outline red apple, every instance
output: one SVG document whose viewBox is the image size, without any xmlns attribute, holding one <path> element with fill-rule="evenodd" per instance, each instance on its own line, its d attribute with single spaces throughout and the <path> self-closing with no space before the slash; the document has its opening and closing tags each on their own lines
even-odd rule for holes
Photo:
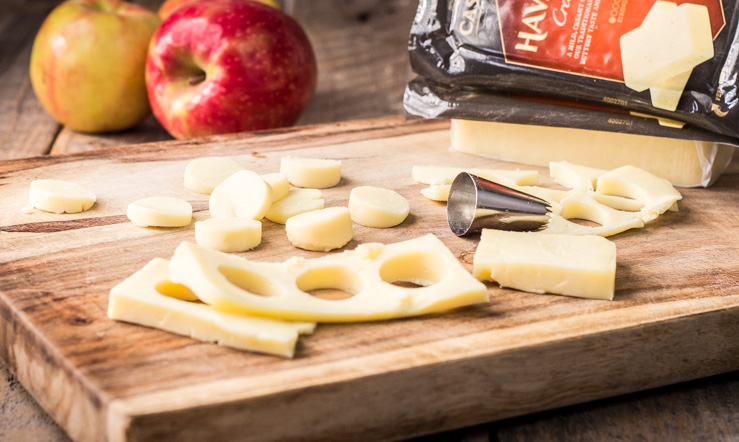
<svg viewBox="0 0 739 442">
<path fill-rule="evenodd" d="M 133 126 L 149 113 L 149 103 L 145 83 L 144 70 L 149 40 L 161 22 L 153 11 L 118 0 L 68 0 L 55 8 L 46 18 L 35 38 L 30 61 L 30 78 L 35 93 L 44 108 L 59 122 L 73 129 L 88 132 L 104 132 L 121 130 Z"/>
<path fill-rule="evenodd" d="M 155 116 L 169 133 L 176 138 L 183 138 L 281 127 L 294 125 L 314 94 L 317 74 L 315 57 L 307 36 L 295 20 L 278 9 L 255 2 L 239 0 L 209 0 L 189 3 L 178 9 L 163 23 L 152 39 L 146 65 L 146 80 L 150 102 Z"/>
<path fill-rule="evenodd" d="M 160 7 L 157 12 L 160 18 L 164 20 L 170 16 L 174 11 L 184 4 L 189 3 L 195 1 L 203 1 L 201 0 L 166 0 Z M 258 1 L 276 8 L 280 8 L 279 4 L 273 0 L 244 0 L 247 1 Z"/>
</svg>

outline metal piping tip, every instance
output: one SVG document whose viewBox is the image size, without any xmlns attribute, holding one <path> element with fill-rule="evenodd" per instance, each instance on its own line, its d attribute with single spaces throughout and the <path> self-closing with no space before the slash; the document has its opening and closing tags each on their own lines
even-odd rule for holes
<svg viewBox="0 0 739 442">
<path fill-rule="evenodd" d="M 447 219 L 450 228 L 455 235 L 462 236 L 478 232 L 485 228 L 513 231 L 534 231 L 544 229 L 551 220 L 551 207 L 548 202 L 532 195 L 493 182 L 466 172 L 462 172 L 456 177 L 451 186 L 447 204 Z"/>
</svg>

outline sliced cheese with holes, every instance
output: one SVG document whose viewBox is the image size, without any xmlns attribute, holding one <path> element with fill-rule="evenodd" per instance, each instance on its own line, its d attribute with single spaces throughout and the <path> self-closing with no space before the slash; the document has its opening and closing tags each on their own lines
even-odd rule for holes
<svg viewBox="0 0 739 442">
<path fill-rule="evenodd" d="M 292 320 L 327 322 L 363 321 L 414 316 L 447 310 L 468 305 L 488 302 L 488 292 L 484 284 L 474 278 L 443 243 L 432 234 L 389 245 L 375 243 L 363 244 L 352 250 L 313 259 L 292 258 L 282 263 L 255 262 L 237 256 L 205 249 L 186 241 L 178 247 L 170 263 L 170 276 L 173 281 L 188 286 L 205 302 L 220 310 L 247 313 Z M 339 300 L 330 300 L 312 296 L 307 292 L 317 289 L 335 289 L 353 293 L 351 297 Z M 398 282 L 411 282 L 421 287 L 400 286 Z"/>
<path fill-rule="evenodd" d="M 270 186 L 273 192 L 273 199 L 276 201 L 282 198 L 287 194 L 290 189 L 290 185 L 288 179 L 283 173 L 276 172 L 274 173 L 263 174 L 262 177 Z"/>
<path fill-rule="evenodd" d="M 322 191 L 318 189 L 290 189 L 285 196 L 273 203 L 265 216 L 270 221 L 281 224 L 285 224 L 290 217 L 303 213 L 315 210 L 323 209 L 325 204 Z"/>
<path fill-rule="evenodd" d="M 242 170 L 228 177 L 215 188 L 209 197 L 209 209 L 212 217 L 230 217 L 261 220 L 269 209 L 273 201 L 273 191 L 270 185 L 258 174 L 249 170 Z"/>
<path fill-rule="evenodd" d="M 213 342 L 230 347 L 288 357 L 292 357 L 299 334 L 313 332 L 315 323 L 281 321 L 272 319 L 225 313 L 203 304 L 178 299 L 170 295 L 187 289 L 169 280 L 169 264 L 167 260 L 156 258 L 141 269 L 111 289 L 108 310 L 108 317 L 119 320 L 155 328 L 207 342 Z"/>
<path fill-rule="evenodd" d="M 682 198 L 681 194 L 665 179 L 656 176 L 642 169 L 632 166 L 624 166 L 608 172 L 598 177 L 596 188 L 596 193 L 606 195 L 614 195 L 634 199 L 643 205 L 639 212 L 639 217 L 645 222 L 651 221 L 674 206 L 676 202 Z"/>
<path fill-rule="evenodd" d="M 68 181 L 51 179 L 41 179 L 30 182 L 29 204 L 37 209 L 54 213 L 77 213 L 85 211 L 91 208 L 96 201 L 96 195 L 88 188 L 80 184 Z"/>
<path fill-rule="evenodd" d="M 558 211 L 553 213 L 549 225 L 543 232 L 549 234 L 588 235 L 609 236 L 631 229 L 643 227 L 644 223 L 636 213 L 617 210 L 597 202 L 593 197 L 589 187 L 585 186 L 571 191 L 559 202 Z M 591 226 L 575 223 L 570 219 L 577 219 L 590 221 L 599 225 Z"/>
<path fill-rule="evenodd" d="M 192 207 L 190 203 L 184 200 L 178 198 L 165 196 L 155 196 L 141 199 L 129 204 L 127 208 L 126 215 L 133 224 L 140 227 L 182 227 L 190 224 L 192 217 Z"/>
<path fill-rule="evenodd" d="M 253 219 L 231 218 L 210 218 L 195 223 L 195 233 L 196 243 L 200 246 L 224 252 L 241 252 L 253 249 L 261 243 L 262 237 L 262 222 Z"/>
<path fill-rule="evenodd" d="M 412 168 L 412 177 L 417 183 L 430 185 L 432 184 L 436 185 L 451 184 L 457 175 L 463 172 L 467 172 L 498 183 L 506 185 L 534 185 L 538 183 L 538 171 L 532 170 L 506 170 L 474 168 L 469 168 L 446 166 L 430 166 L 414 165 Z"/>
<path fill-rule="evenodd" d="M 452 120 L 451 132 L 451 150 L 485 157 L 545 167 L 552 161 L 566 161 L 585 166 L 609 170 L 626 165 L 636 166 L 666 179 L 678 186 L 707 186 L 717 179 L 730 163 L 736 148 L 732 146 L 707 142 L 572 128 L 528 125 L 480 121 Z"/>
<path fill-rule="evenodd" d="M 603 237 L 595 236 L 547 235 L 535 232 L 513 232 L 484 229 L 473 259 L 473 274 L 478 279 L 495 281 L 502 286 L 535 293 L 550 293 L 585 298 L 612 300 L 614 295 L 616 263 L 616 245 Z"/>
<path fill-rule="evenodd" d="M 557 183 L 565 187 L 572 189 L 587 185 L 595 189 L 597 177 L 608 171 L 603 169 L 589 167 L 562 161 L 549 163 L 549 172 L 552 179 Z"/>
<path fill-rule="evenodd" d="M 352 189 L 350 193 L 348 205 L 352 221 L 363 226 L 377 228 L 385 228 L 397 226 L 403 222 L 410 212 L 410 206 L 408 200 L 393 190 L 371 186 L 360 186 Z"/>
<path fill-rule="evenodd" d="M 341 176 L 341 161 L 329 159 L 303 158 L 287 156 L 281 159 L 280 168 L 280 172 L 287 176 L 289 182 L 297 187 L 323 189 L 335 186 L 340 182 Z"/>
<path fill-rule="evenodd" d="M 288 218 L 285 224 L 285 229 L 288 239 L 293 246 L 310 251 L 321 251 L 325 252 L 343 247 L 352 239 L 353 235 L 352 221 L 348 207 L 332 207 L 308 212 Z"/>
<path fill-rule="evenodd" d="M 184 184 L 187 189 L 197 193 L 206 194 L 210 195 L 217 185 L 233 174 L 244 169 L 242 165 L 232 159 L 224 157 L 202 157 L 193 160 L 188 163 L 185 169 L 184 178 Z"/>
</svg>

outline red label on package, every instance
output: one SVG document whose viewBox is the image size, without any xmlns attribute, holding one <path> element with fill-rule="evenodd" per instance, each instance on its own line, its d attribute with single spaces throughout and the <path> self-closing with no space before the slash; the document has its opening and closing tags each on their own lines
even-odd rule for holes
<svg viewBox="0 0 739 442">
<path fill-rule="evenodd" d="M 623 82 L 623 76 L 619 46 L 620 37 L 639 26 L 657 1 L 650 0 L 497 0 L 497 13 L 502 47 L 507 63 L 522 65 Z M 692 3 L 706 6 L 714 38 L 726 24 L 721 0 L 671 0 L 675 4 Z"/>
</svg>

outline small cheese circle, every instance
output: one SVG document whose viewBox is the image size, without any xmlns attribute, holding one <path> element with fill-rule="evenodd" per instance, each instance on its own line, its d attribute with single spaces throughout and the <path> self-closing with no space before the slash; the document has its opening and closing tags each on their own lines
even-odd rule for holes
<svg viewBox="0 0 739 442">
<path fill-rule="evenodd" d="M 258 174 L 249 170 L 242 170 L 228 177 L 212 191 L 209 201 L 210 213 L 212 217 L 229 217 L 259 220 L 265 216 L 273 201 L 273 191 L 270 185 Z"/>
<path fill-rule="evenodd" d="M 287 236 L 292 245 L 299 248 L 312 251 L 328 251 L 342 247 L 350 241 L 353 236 L 352 223 L 348 207 L 331 207 L 324 209 L 311 211 L 294 216 L 287 220 L 285 226 Z"/>
<path fill-rule="evenodd" d="M 358 224 L 369 227 L 382 228 L 393 227 L 403 222 L 409 214 L 410 208 L 408 201 L 402 196 L 393 190 L 378 187 L 368 186 L 362 186 L 351 189 L 349 200 L 349 209 L 352 221 Z"/>
<path fill-rule="evenodd" d="M 193 192 L 210 195 L 217 185 L 227 178 L 235 173 L 244 169 L 244 167 L 232 159 L 224 157 L 202 157 L 191 161 L 186 167 L 184 177 L 184 184 L 187 189 Z"/>
<path fill-rule="evenodd" d="M 287 194 L 290 189 L 290 185 L 287 178 L 284 174 L 279 172 L 265 174 L 261 177 L 269 184 L 273 191 L 273 199 L 276 201 L 282 198 Z"/>
<path fill-rule="evenodd" d="M 195 231 L 196 243 L 202 247 L 225 252 L 242 252 L 255 248 L 261 243 L 262 233 L 262 225 L 260 221 L 251 219 L 229 218 L 211 218 L 203 221 L 199 221 L 195 223 Z"/>
<path fill-rule="evenodd" d="M 286 175 L 290 183 L 298 187 L 322 189 L 332 187 L 338 184 L 341 178 L 341 162 L 337 160 L 325 159 L 302 158 L 287 156 L 281 159 L 280 172 Z"/>
<path fill-rule="evenodd" d="M 40 210 L 56 213 L 77 213 L 85 211 L 91 208 L 94 204 L 96 200 L 96 195 L 90 190 L 84 186 L 74 182 L 51 179 L 32 180 L 30 187 L 29 201 L 30 205 Z"/>
<path fill-rule="evenodd" d="M 318 189 L 291 189 L 284 197 L 274 202 L 268 211 L 265 216 L 270 221 L 281 224 L 285 224 L 290 217 L 303 213 L 324 208 L 324 200 L 322 191 Z"/>
<path fill-rule="evenodd" d="M 180 227 L 189 225 L 192 218 L 192 207 L 190 203 L 179 198 L 163 196 L 156 196 L 141 199 L 129 204 L 127 210 L 126 215 L 133 224 L 140 227 Z"/>
</svg>

